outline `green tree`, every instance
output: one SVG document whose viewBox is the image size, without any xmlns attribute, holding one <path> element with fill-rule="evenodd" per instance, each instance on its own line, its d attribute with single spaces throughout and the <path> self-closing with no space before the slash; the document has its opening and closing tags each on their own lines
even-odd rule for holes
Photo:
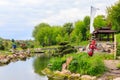
<svg viewBox="0 0 120 80">
<path fill-rule="evenodd" d="M 84 20 L 83 20 L 87 30 L 89 30 L 90 22 L 90 17 L 89 16 L 85 16 Z"/>
<path fill-rule="evenodd" d="M 89 16 L 85 16 L 84 20 L 83 20 L 87 31 L 86 34 L 86 39 L 89 39 L 90 33 L 90 17 Z"/>
<path fill-rule="evenodd" d="M 95 17 L 94 22 L 94 27 L 97 28 L 106 27 L 106 25 L 107 23 L 104 15 L 97 15 L 99 16 Z"/>
<path fill-rule="evenodd" d="M 75 24 L 75 32 L 77 36 L 78 34 L 78 39 L 80 40 L 86 40 L 86 34 L 87 30 L 84 22 L 82 21 L 77 21 Z M 80 39 L 79 37 L 80 37 L 82 38 Z M 82 36 L 80 36 L 80 35 L 81 35 Z"/>
<path fill-rule="evenodd" d="M 37 26 L 35 28 L 33 32 L 33 36 L 37 42 L 38 40 L 40 44 L 40 45 L 45 46 L 46 45 L 50 45 L 51 36 L 52 34 L 50 33 L 52 33 L 50 25 L 49 25 L 45 23 L 42 23 Z"/>
<path fill-rule="evenodd" d="M 65 23 L 63 26 L 65 33 L 67 33 L 69 36 L 73 30 L 73 24 L 71 23 Z"/>
<path fill-rule="evenodd" d="M 5 48 L 3 44 L 3 40 L 4 39 L 0 38 L 0 50 L 4 50 Z"/>
<path fill-rule="evenodd" d="M 63 40 L 63 35 L 62 37 L 63 32 L 62 34 L 63 30 L 63 27 L 59 26 L 52 26 L 52 43 L 53 45 L 57 44 Z"/>
<path fill-rule="evenodd" d="M 117 2 L 115 2 L 117 3 L 107 8 L 107 14 L 108 14 L 107 18 L 108 22 L 112 24 L 112 27 L 113 29 L 118 31 L 119 33 L 120 31 L 120 12 L 119 14 L 120 10 L 120 0 Z"/>
<path fill-rule="evenodd" d="M 40 23 L 39 25 L 35 26 L 34 30 L 33 31 L 32 36 L 36 39 L 37 39 L 37 35 L 35 34 L 38 34 L 40 29 L 46 27 L 50 27 L 50 25 L 46 23 Z"/>
</svg>

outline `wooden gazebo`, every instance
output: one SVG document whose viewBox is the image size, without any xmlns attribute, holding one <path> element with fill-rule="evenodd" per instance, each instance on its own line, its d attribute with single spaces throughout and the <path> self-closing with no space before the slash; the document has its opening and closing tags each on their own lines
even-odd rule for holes
<svg viewBox="0 0 120 80">
<path fill-rule="evenodd" d="M 111 28 L 109 27 L 104 27 L 97 29 L 93 32 L 93 36 L 94 35 L 96 40 L 99 41 L 114 41 L 114 35 L 116 31 L 115 30 L 111 30 Z"/>
</svg>

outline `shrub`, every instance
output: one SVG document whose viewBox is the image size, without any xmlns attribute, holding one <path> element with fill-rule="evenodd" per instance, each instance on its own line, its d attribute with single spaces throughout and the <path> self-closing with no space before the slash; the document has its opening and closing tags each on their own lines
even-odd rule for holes
<svg viewBox="0 0 120 80">
<path fill-rule="evenodd" d="M 81 53 L 77 54 L 68 54 L 62 57 L 63 58 L 58 58 L 58 57 L 54 59 L 55 58 L 51 59 L 51 62 L 49 62 L 53 65 L 49 68 L 52 70 L 61 70 L 62 68 L 62 64 L 65 63 L 66 59 L 71 56 L 73 57 L 73 59 L 69 65 L 68 69 L 72 72 L 76 73 L 85 74 L 96 76 L 98 76 L 105 72 L 106 69 L 102 60 L 104 59 L 100 57 L 102 56 L 95 55 L 92 57 L 88 56 L 88 54 L 86 53 Z"/>
<path fill-rule="evenodd" d="M 63 60 L 59 57 L 55 57 L 57 58 L 53 58 L 50 60 L 50 64 L 53 65 L 48 67 L 53 71 L 57 70 L 61 71 L 62 69 L 62 64 L 66 61 L 64 60 Z"/>
<path fill-rule="evenodd" d="M 95 76 L 99 76 L 101 74 L 105 71 L 105 67 L 103 62 L 101 58 L 101 57 L 94 55 L 96 56 L 90 57 L 85 53 L 81 53 L 83 54 L 76 54 L 78 55 L 74 56 L 74 59 L 71 63 L 69 67 L 69 70 L 72 72 L 76 72 L 82 74 L 86 74 Z M 74 66 L 75 65 L 77 66 Z"/>
<path fill-rule="evenodd" d="M 24 43 L 23 43 L 19 46 L 23 49 L 27 49 L 28 48 L 26 44 Z"/>
<path fill-rule="evenodd" d="M 93 55 L 97 56 L 102 58 L 100 59 L 106 60 L 110 60 L 114 59 L 114 54 L 102 53 L 97 53 Z"/>
<path fill-rule="evenodd" d="M 0 45 L 0 50 L 5 50 L 5 49 L 4 45 Z"/>
<path fill-rule="evenodd" d="M 120 45 L 117 45 L 117 56 L 120 56 Z"/>
<path fill-rule="evenodd" d="M 77 51 L 74 47 L 69 44 L 67 43 L 69 42 L 61 42 L 59 45 L 58 50 L 58 54 L 54 54 L 54 56 L 63 56 L 67 54 L 74 53 L 72 52 L 77 52 Z"/>
<path fill-rule="evenodd" d="M 116 38 L 117 40 L 117 56 L 120 56 L 120 34 L 117 34 Z"/>
</svg>

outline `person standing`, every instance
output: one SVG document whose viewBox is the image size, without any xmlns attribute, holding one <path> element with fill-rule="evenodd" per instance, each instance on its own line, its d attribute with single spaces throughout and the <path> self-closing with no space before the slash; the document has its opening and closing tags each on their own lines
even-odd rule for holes
<svg viewBox="0 0 120 80">
<path fill-rule="evenodd" d="M 12 39 L 12 52 L 15 53 L 16 47 L 16 43 L 14 39 Z"/>
</svg>

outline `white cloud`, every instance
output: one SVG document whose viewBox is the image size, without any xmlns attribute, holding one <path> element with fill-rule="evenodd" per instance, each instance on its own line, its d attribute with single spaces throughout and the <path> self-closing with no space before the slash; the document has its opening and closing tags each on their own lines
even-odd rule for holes
<svg viewBox="0 0 120 80">
<path fill-rule="evenodd" d="M 0 2 L 0 6 L 4 6 L 9 5 L 9 2 L 4 0 L 1 0 Z"/>
<path fill-rule="evenodd" d="M 83 18 L 83 16 L 90 15 L 88 13 L 84 13 L 84 10 L 80 10 L 79 8 L 72 8 L 65 10 L 61 10 L 58 14 L 50 15 L 48 15 L 50 16 L 46 18 L 41 20 L 42 22 L 46 22 L 50 24 L 57 24 L 55 25 L 67 22 L 74 22 L 75 21 Z"/>
<path fill-rule="evenodd" d="M 46 2 L 44 1 L 46 0 L 17 0 L 17 3 L 19 3 L 19 5 L 23 6 L 30 5 L 28 6 L 32 5 L 30 6 L 39 5 L 40 5 Z"/>
<path fill-rule="evenodd" d="M 0 22 L 0 28 L 2 28 L 4 24 L 4 22 Z"/>
</svg>

